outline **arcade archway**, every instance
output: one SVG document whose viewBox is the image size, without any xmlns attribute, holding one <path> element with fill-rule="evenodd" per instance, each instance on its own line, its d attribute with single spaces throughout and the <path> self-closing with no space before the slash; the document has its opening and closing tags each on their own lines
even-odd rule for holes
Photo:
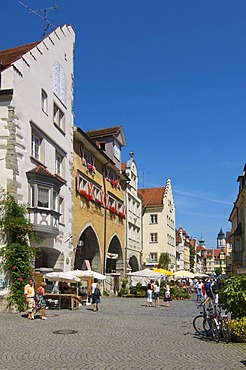
<svg viewBox="0 0 246 370">
<path fill-rule="evenodd" d="M 130 267 L 132 272 L 139 271 L 139 263 L 136 257 L 137 256 L 132 255 L 134 256 L 131 256 L 128 263 Z"/>
<path fill-rule="evenodd" d="M 97 237 L 92 227 L 88 226 L 83 232 L 80 237 L 76 250 L 74 265 L 74 269 L 85 270 L 90 268 L 95 271 L 101 273 L 102 271 L 102 265 L 100 249 Z"/>
</svg>

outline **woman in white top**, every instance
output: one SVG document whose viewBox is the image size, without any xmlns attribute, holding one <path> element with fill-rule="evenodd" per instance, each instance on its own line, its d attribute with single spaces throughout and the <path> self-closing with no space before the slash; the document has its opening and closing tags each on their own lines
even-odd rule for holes
<svg viewBox="0 0 246 370">
<path fill-rule="evenodd" d="M 165 287 L 164 288 L 165 292 L 165 296 L 164 300 L 166 303 L 166 307 L 169 307 L 170 305 L 170 303 L 169 303 L 171 299 L 170 296 L 170 286 L 166 283 Z"/>
<path fill-rule="evenodd" d="M 160 307 L 160 297 L 159 299 L 160 288 L 158 280 L 156 280 L 156 282 L 154 284 L 154 293 L 155 307 Z"/>
<path fill-rule="evenodd" d="M 92 284 L 91 288 L 92 298 L 92 302 L 94 305 L 94 312 L 98 311 L 98 305 L 100 302 L 101 290 L 100 285 L 97 278 L 94 278 L 94 282 Z"/>
</svg>

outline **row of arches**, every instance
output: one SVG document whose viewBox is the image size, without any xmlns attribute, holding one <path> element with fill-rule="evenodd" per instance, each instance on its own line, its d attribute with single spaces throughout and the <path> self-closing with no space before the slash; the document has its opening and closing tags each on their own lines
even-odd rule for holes
<svg viewBox="0 0 246 370">
<path fill-rule="evenodd" d="M 116 234 L 112 238 L 107 249 L 105 259 L 106 257 L 105 271 L 102 271 L 103 267 L 102 255 L 98 239 L 94 230 L 91 226 L 87 226 L 82 233 L 78 242 L 75 255 L 74 264 L 74 269 L 84 270 L 90 268 L 95 271 L 101 273 L 106 273 L 110 274 L 115 273 L 122 273 L 124 270 L 124 264 L 122 247 L 119 239 Z M 134 255 L 129 258 L 128 265 L 131 271 L 139 271 L 139 263 L 137 258 Z"/>
</svg>

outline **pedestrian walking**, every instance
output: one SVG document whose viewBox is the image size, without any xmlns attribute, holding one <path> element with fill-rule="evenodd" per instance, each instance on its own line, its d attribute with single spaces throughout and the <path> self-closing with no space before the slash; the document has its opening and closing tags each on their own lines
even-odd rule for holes
<svg viewBox="0 0 246 370">
<path fill-rule="evenodd" d="M 154 291 L 154 293 L 155 307 L 159 308 L 160 306 L 160 300 L 159 296 L 160 292 L 160 288 L 158 280 L 157 279 L 153 285 Z"/>
<path fill-rule="evenodd" d="M 199 282 L 198 280 L 195 286 L 197 295 L 197 301 L 201 301 L 202 297 L 202 287 L 203 283 L 202 282 L 200 278 Z"/>
<path fill-rule="evenodd" d="M 33 279 L 29 279 L 29 281 L 27 285 L 25 285 L 24 290 L 25 299 L 26 299 L 28 315 L 27 318 L 33 320 L 36 312 L 35 293 L 34 283 Z"/>
<path fill-rule="evenodd" d="M 37 308 L 38 310 L 41 309 L 41 318 L 42 320 L 46 320 L 47 318 L 45 315 L 46 301 L 44 297 L 45 293 L 45 287 L 46 283 L 43 282 L 39 287 L 37 293 Z"/>
<path fill-rule="evenodd" d="M 166 307 L 169 307 L 170 305 L 171 296 L 170 295 L 170 287 L 168 283 L 166 283 L 164 287 L 165 295 L 164 300 L 166 303 Z"/>
<path fill-rule="evenodd" d="M 94 305 L 94 312 L 97 312 L 98 310 L 98 304 L 100 303 L 101 289 L 100 285 L 97 278 L 94 278 L 94 282 L 92 284 L 91 288 L 92 298 L 92 302 Z"/>
<path fill-rule="evenodd" d="M 152 307 L 152 301 L 153 287 L 154 289 L 153 285 L 153 281 L 151 279 L 150 281 L 147 285 L 147 307 Z"/>
</svg>

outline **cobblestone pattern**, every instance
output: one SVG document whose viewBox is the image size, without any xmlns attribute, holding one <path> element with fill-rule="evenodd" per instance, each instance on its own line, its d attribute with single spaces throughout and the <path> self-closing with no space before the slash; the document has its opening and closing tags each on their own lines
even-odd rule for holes
<svg viewBox="0 0 246 370">
<path fill-rule="evenodd" d="M 79 369 L 94 370 L 162 370 L 208 370 L 235 370 L 246 369 L 246 343 L 216 343 L 196 335 L 192 326 L 192 321 L 195 315 L 199 313 L 193 300 L 177 301 L 172 301 L 170 307 L 166 308 L 162 302 L 161 308 L 147 307 L 145 299 L 103 298 L 98 312 L 94 314 L 92 306 L 84 306 L 75 311 L 63 310 L 59 311 L 47 310 L 48 320 L 44 321 L 37 315 L 34 321 L 27 320 L 25 315 L 17 314 L 0 313 L 0 370 L 30 369 L 35 370 L 48 369 L 46 370 L 75 370 Z M 68 334 L 53 334 L 58 330 L 74 330 L 78 333 Z"/>
</svg>

